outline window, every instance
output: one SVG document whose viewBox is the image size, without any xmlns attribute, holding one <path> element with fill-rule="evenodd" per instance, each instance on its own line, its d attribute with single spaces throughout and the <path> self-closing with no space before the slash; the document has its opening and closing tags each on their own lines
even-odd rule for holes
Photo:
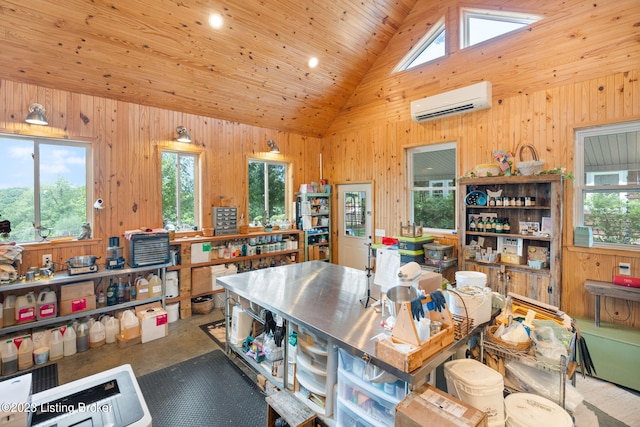
<svg viewBox="0 0 640 427">
<path fill-rule="evenodd" d="M 169 150 L 162 150 L 162 203 L 163 221 L 166 229 L 180 231 L 187 231 L 196 229 L 200 223 L 199 188 L 199 157 L 197 153 Z"/>
<path fill-rule="evenodd" d="M 463 8 L 461 12 L 462 16 L 461 21 L 461 29 L 462 33 L 461 42 L 461 48 L 469 47 L 482 42 L 527 26 L 540 20 L 540 16 L 535 15 L 501 11 L 474 9 Z"/>
<path fill-rule="evenodd" d="M 456 143 L 445 143 L 425 146 L 409 149 L 407 153 L 408 174 L 409 180 L 411 221 L 424 227 L 439 230 L 454 231 L 456 227 L 456 190 L 455 185 L 456 169 Z"/>
<path fill-rule="evenodd" d="M 575 225 L 592 226 L 594 245 L 604 247 L 618 247 L 622 249 L 640 249 L 640 122 L 634 122 L 576 131 L 576 160 Z"/>
<path fill-rule="evenodd" d="M 10 239 L 20 242 L 40 241 L 54 237 L 77 237 L 82 234 L 82 224 L 91 221 L 89 202 L 86 189 L 91 187 L 91 145 L 87 143 L 57 140 L 53 139 L 0 135 L 0 145 L 4 158 L 0 180 L 0 220 L 8 220 L 11 224 Z"/>
<path fill-rule="evenodd" d="M 268 219 L 271 223 L 288 220 L 287 213 L 288 199 L 287 194 L 289 193 L 287 179 L 288 169 L 286 164 L 278 162 L 251 159 L 249 162 L 248 172 L 249 194 L 249 221 L 260 224 Z"/>
<path fill-rule="evenodd" d="M 432 28 L 410 51 L 392 71 L 395 72 L 409 69 L 433 60 L 445 56 L 445 40 L 446 36 L 444 18 L 441 18 Z"/>
</svg>

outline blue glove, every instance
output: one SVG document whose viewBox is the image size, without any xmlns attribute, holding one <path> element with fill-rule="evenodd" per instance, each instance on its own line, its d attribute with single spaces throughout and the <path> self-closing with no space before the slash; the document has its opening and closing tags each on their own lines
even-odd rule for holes
<svg viewBox="0 0 640 427">
<path fill-rule="evenodd" d="M 435 290 L 437 291 L 434 291 L 429 294 L 431 297 L 432 301 L 428 304 L 428 308 L 431 310 L 436 310 L 440 313 L 446 306 L 446 300 L 444 296 L 441 291 Z"/>
<path fill-rule="evenodd" d="M 419 321 L 421 317 L 424 317 L 424 312 L 422 299 L 423 300 L 427 298 L 423 296 L 420 296 L 415 298 L 410 301 L 411 312 L 412 316 L 414 319 Z"/>
</svg>

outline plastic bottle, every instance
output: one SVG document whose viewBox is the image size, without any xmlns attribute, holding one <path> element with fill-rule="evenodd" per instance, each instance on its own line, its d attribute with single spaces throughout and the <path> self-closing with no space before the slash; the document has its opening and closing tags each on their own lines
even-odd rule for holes
<svg viewBox="0 0 640 427">
<path fill-rule="evenodd" d="M 135 285 L 131 284 L 130 287 L 130 300 L 133 301 L 137 300 L 137 290 Z"/>
<path fill-rule="evenodd" d="M 105 295 L 103 290 L 100 290 L 99 294 L 97 298 L 97 306 L 98 308 L 102 308 L 105 307 L 106 303 L 106 300 Z"/>
<path fill-rule="evenodd" d="M 129 275 L 127 283 L 124 286 L 124 302 L 130 302 L 131 300 L 131 284 L 130 275 Z"/>
<path fill-rule="evenodd" d="M 4 304 L 0 303 L 0 328 L 1 330 L 4 326 L 3 319 L 3 305 Z"/>
<path fill-rule="evenodd" d="M 8 375 L 14 373 L 18 371 L 18 350 L 13 339 L 3 342 L 1 351 L 2 355 L 2 375 Z"/>
<path fill-rule="evenodd" d="M 48 319 L 57 315 L 57 299 L 55 291 L 48 290 L 44 290 L 39 293 L 37 300 L 37 305 L 36 316 L 38 320 Z"/>
<path fill-rule="evenodd" d="M 25 295 L 18 296 L 16 299 L 15 312 L 15 319 L 17 323 L 24 323 L 31 322 L 36 320 L 36 298 L 34 292 L 30 292 Z"/>
<path fill-rule="evenodd" d="M 117 318 L 110 316 L 105 322 L 105 343 L 115 343 L 115 337 L 119 330 L 119 323 Z"/>
<path fill-rule="evenodd" d="M 89 328 L 87 324 L 83 322 L 78 324 L 78 328 L 76 332 L 76 348 L 77 352 L 83 352 L 89 349 Z"/>
<path fill-rule="evenodd" d="M 100 322 L 94 322 L 90 329 L 89 338 L 89 347 L 94 348 L 100 347 L 105 344 L 106 340 L 106 331 L 104 325 Z"/>
<path fill-rule="evenodd" d="M 77 338 L 74 327 L 67 326 L 64 333 L 63 338 L 63 352 L 64 356 L 71 356 L 77 352 L 77 346 L 76 344 Z"/>
<path fill-rule="evenodd" d="M 118 277 L 117 296 L 116 300 L 117 304 L 121 304 L 125 302 L 125 286 L 124 281 L 122 277 Z"/>
<path fill-rule="evenodd" d="M 49 359 L 52 361 L 57 360 L 63 357 L 64 351 L 64 346 L 63 337 L 59 329 L 56 328 L 51 331 L 50 341 L 49 344 L 50 350 Z"/>
<path fill-rule="evenodd" d="M 34 365 L 33 358 L 33 342 L 30 336 L 24 336 L 18 350 L 18 370 L 25 370 L 30 368 Z"/>
<path fill-rule="evenodd" d="M 16 320 L 15 319 L 15 312 L 16 296 L 12 294 L 6 296 L 3 306 L 3 322 L 5 327 L 15 325 Z"/>
<path fill-rule="evenodd" d="M 136 288 L 137 299 L 142 300 L 146 299 L 150 297 L 149 290 L 149 283 L 147 279 L 146 279 L 142 276 L 138 276 L 135 282 Z"/>
<path fill-rule="evenodd" d="M 149 283 L 149 297 L 157 297 L 162 295 L 162 280 L 158 276 L 154 274 L 150 274 L 150 278 L 148 279 Z"/>
</svg>

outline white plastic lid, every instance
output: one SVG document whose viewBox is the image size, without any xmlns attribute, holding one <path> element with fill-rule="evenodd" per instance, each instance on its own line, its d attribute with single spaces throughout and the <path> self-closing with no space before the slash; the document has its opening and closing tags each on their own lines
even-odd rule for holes
<svg viewBox="0 0 640 427">
<path fill-rule="evenodd" d="M 504 382 L 503 376 L 491 368 L 476 360 L 472 359 L 456 359 L 445 363 L 444 368 L 445 375 L 448 375 L 472 387 L 480 389 L 491 388 L 498 386 L 503 386 Z"/>
<path fill-rule="evenodd" d="M 541 426 L 570 427 L 574 425 L 571 416 L 563 409 L 558 405 L 550 400 L 534 394 L 526 393 L 514 393 L 507 396 L 504 401 L 508 426 L 517 427 Z"/>
</svg>

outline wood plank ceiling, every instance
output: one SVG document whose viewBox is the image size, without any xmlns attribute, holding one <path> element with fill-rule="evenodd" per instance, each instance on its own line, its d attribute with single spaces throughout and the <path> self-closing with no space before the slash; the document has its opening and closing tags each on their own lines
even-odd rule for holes
<svg viewBox="0 0 640 427">
<path fill-rule="evenodd" d="M 413 7 L 417 0 L 382 0 L 359 2 L 348 0 L 212 0 L 4 0 L 0 5 L 0 41 L 1 47 L 0 78 L 162 108 L 306 135 L 322 136 Z M 224 18 L 223 28 L 215 30 L 207 24 L 210 13 L 221 13 Z M 319 57 L 319 66 L 311 70 L 306 63 L 311 56 Z"/>
</svg>

